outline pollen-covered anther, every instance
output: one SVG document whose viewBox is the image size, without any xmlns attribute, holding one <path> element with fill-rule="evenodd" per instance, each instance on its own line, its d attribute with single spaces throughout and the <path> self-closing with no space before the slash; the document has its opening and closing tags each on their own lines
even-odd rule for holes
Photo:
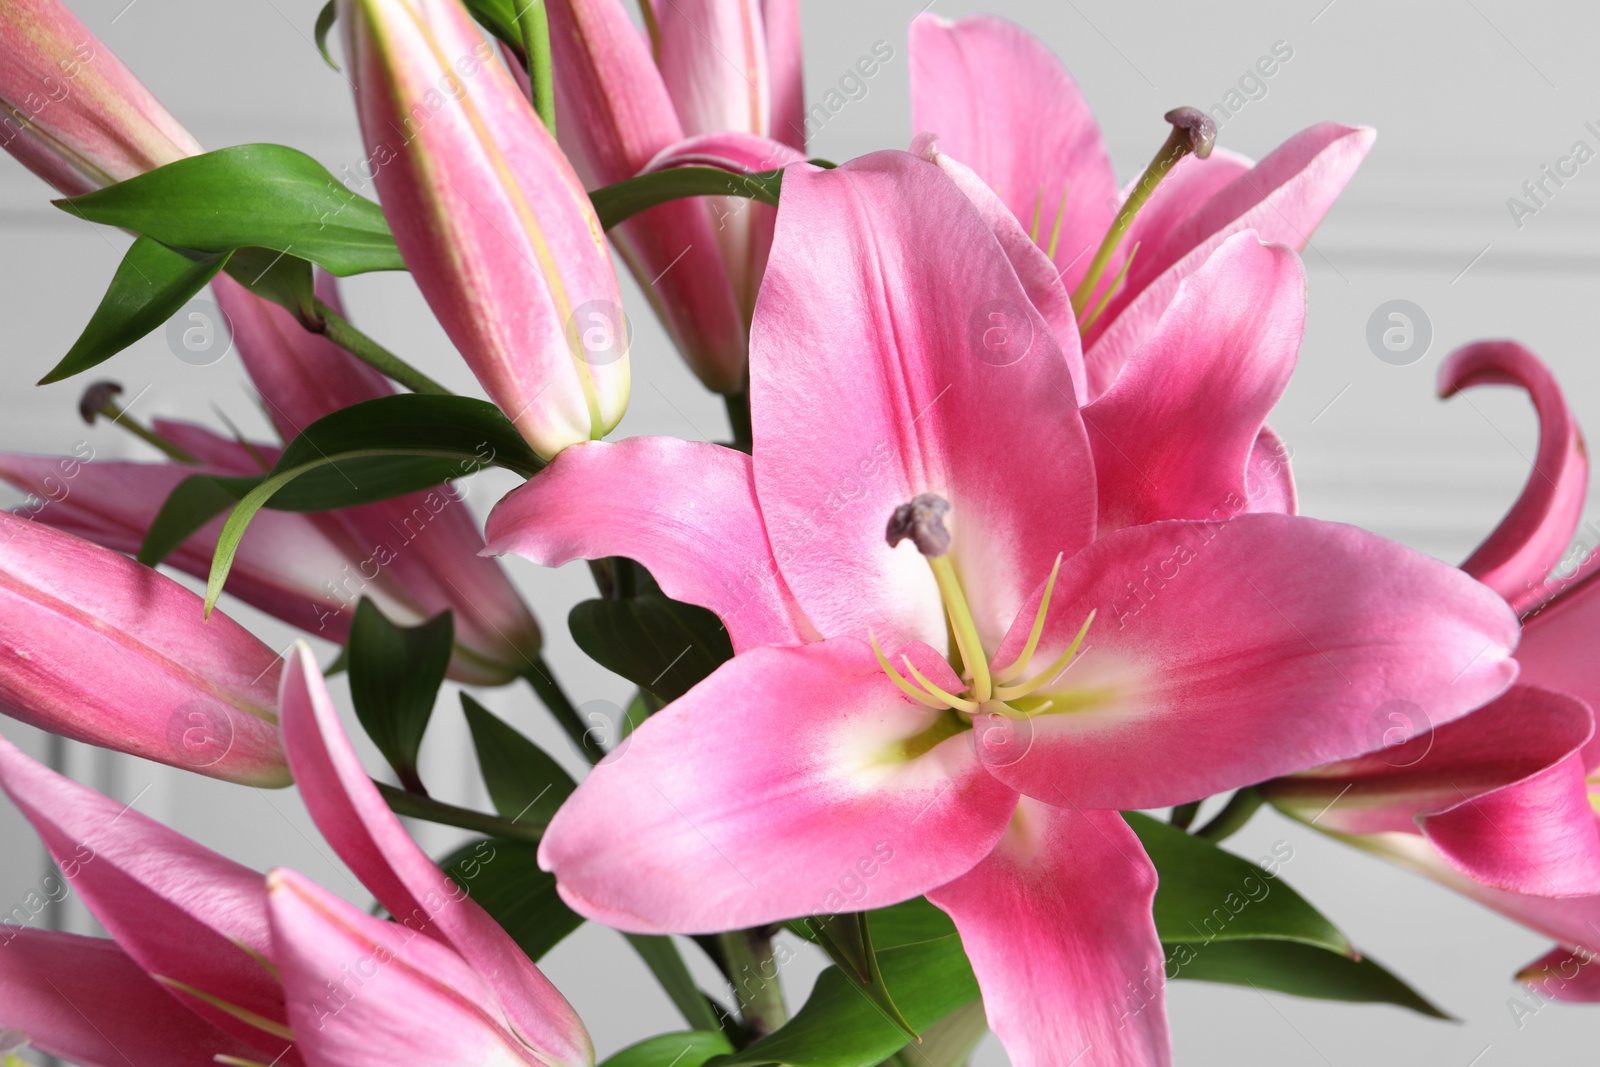
<svg viewBox="0 0 1600 1067">
<path fill-rule="evenodd" d="M 943 520 L 950 510 L 950 503 L 938 494 L 922 493 L 910 502 L 897 507 L 889 520 L 886 531 L 886 539 L 891 549 L 909 537 L 923 555 L 931 559 L 945 555 L 950 550 L 951 538 Z"/>
</svg>

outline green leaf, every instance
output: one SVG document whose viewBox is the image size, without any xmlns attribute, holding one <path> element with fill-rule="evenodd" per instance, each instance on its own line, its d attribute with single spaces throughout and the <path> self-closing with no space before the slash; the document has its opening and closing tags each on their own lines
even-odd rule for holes
<svg viewBox="0 0 1600 1067">
<path fill-rule="evenodd" d="M 778 202 L 782 176 L 782 169 L 749 174 L 740 174 L 713 167 L 684 166 L 670 168 L 632 178 L 592 191 L 590 197 L 603 228 L 608 230 L 636 214 L 665 202 L 686 197 L 715 195 L 743 197 L 775 206 Z"/>
<path fill-rule="evenodd" d="M 669 599 L 660 593 L 651 592 L 623 600 L 589 600 L 576 605 L 569 615 L 569 628 L 578 646 L 596 662 L 636 684 L 666 703 L 677 698 L 732 656 L 731 640 L 721 623 L 709 610 Z"/>
<path fill-rule="evenodd" d="M 563 768 L 537 745 L 489 711 L 464 691 L 461 701 L 472 736 L 482 774 L 493 804 L 498 814 L 515 821 L 548 823 L 559 806 L 576 789 L 576 784 Z"/>
<path fill-rule="evenodd" d="M 920 1044 L 907 1047 L 885 1061 L 882 1067 L 966 1067 L 972 1052 L 988 1029 L 986 1015 L 982 1001 L 978 999 L 958 1009 L 924 1030 Z"/>
<path fill-rule="evenodd" d="M 719 1031 L 720 1027 L 716 1011 L 708 997 L 699 989 L 674 941 L 669 936 L 630 934 L 623 935 L 646 964 L 690 1026 L 702 1031 Z"/>
<path fill-rule="evenodd" d="M 138 561 L 154 568 L 204 526 L 232 507 L 260 483 L 260 478 L 193 475 L 180 482 L 169 495 L 146 533 L 137 556 Z"/>
<path fill-rule="evenodd" d="M 469 397 L 410 394 L 396 394 L 353 405 L 318 420 L 290 442 L 268 475 L 233 508 L 220 534 L 208 584 L 206 607 L 208 614 L 220 594 L 241 539 L 251 520 L 269 501 L 286 510 L 323 510 L 377 500 L 427 488 L 449 478 L 465 476 L 487 465 L 500 465 L 528 477 L 543 464 L 494 405 Z M 274 496 L 304 478 L 279 502 Z"/>
<path fill-rule="evenodd" d="M 499 838 L 490 838 L 467 844 L 441 861 L 439 865 L 508 932 L 530 959 L 536 961 L 585 921 L 565 905 L 556 892 L 554 876 L 538 868 L 536 843 Z"/>
<path fill-rule="evenodd" d="M 624 1049 L 603 1062 L 599 1067 L 701 1067 L 712 1057 L 733 1051 L 727 1039 L 721 1032 L 687 1031 L 656 1036 Z"/>
<path fill-rule="evenodd" d="M 63 380 L 100 364 L 164 324 L 214 277 L 228 259 L 228 248 L 212 254 L 171 247 L 145 236 L 135 240 L 120 263 L 109 287 L 87 325 L 64 358 L 37 383 L 43 385 Z"/>
<path fill-rule="evenodd" d="M 809 999 L 789 1023 L 734 1055 L 710 1061 L 718 1067 L 775 1063 L 805 1067 L 874 1067 L 907 1045 L 905 1034 L 835 966 L 820 975 Z M 979 997 L 977 984 L 958 939 L 954 934 L 901 947 L 880 949 L 878 956 L 884 980 L 911 1025 L 920 1031 Z"/>
<path fill-rule="evenodd" d="M 506 45 L 512 50 L 519 62 L 524 62 L 524 45 L 518 22 L 516 3 L 511 0 L 465 0 L 465 5 L 474 18 L 498 40 Z"/>
<path fill-rule="evenodd" d="M 314 261 L 340 277 L 373 270 L 406 269 L 379 205 L 351 192 L 321 164 L 302 152 L 281 145 L 254 144 L 227 148 L 179 160 L 111 186 L 56 203 L 64 209 L 92 221 L 133 230 L 173 246 L 218 254 L 253 245 Z"/>
<path fill-rule="evenodd" d="M 315 306 L 314 275 L 311 261 L 265 248 L 245 247 L 235 251 L 224 268 L 230 276 L 256 294 L 286 308 L 304 323 L 316 323 L 318 318 Z"/>
<path fill-rule="evenodd" d="M 1158 871 L 1159 881 L 1154 903 L 1155 924 L 1163 942 L 1269 939 L 1301 942 L 1335 954 L 1348 955 L 1354 951 L 1346 936 L 1282 880 L 1258 866 L 1211 843 L 1139 813 L 1123 813 Z"/>
<path fill-rule="evenodd" d="M 915 1031 L 904 1017 L 884 983 L 871 935 L 869 912 L 841 915 L 821 915 L 808 918 L 803 922 L 813 941 L 823 948 L 829 957 L 851 981 L 912 1039 L 918 1038 Z"/>
<path fill-rule="evenodd" d="M 1452 1018 L 1370 958 L 1357 959 L 1329 952 L 1321 948 L 1289 941 L 1257 940 L 1253 941 L 1168 944 L 1168 974 L 1178 978 L 1242 985 L 1315 999 L 1396 1005 L 1439 1019 Z"/>
<path fill-rule="evenodd" d="M 327 38 L 337 19 L 337 0 L 329 0 L 319 13 L 315 23 L 314 34 L 316 44 L 323 57 L 329 66 L 336 71 L 341 70 L 330 54 L 327 43 Z"/>
<path fill-rule="evenodd" d="M 369 598 L 361 597 L 354 614 L 347 644 L 349 680 L 355 712 L 364 729 L 409 791 L 425 793 L 417 771 L 418 754 L 454 649 L 453 615 L 447 610 L 415 627 L 401 627 L 391 622 Z"/>
</svg>

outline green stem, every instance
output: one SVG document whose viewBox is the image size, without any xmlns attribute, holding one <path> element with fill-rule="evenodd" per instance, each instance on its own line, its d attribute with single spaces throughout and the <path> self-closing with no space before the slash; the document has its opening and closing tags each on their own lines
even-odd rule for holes
<svg viewBox="0 0 1600 1067">
<path fill-rule="evenodd" d="M 449 395 L 448 390 L 399 358 L 353 326 L 333 309 L 320 300 L 315 300 L 315 309 L 324 321 L 323 333 L 332 342 L 413 392 L 426 394 Z"/>
<path fill-rule="evenodd" d="M 380 793 L 392 811 L 398 814 L 441 824 L 484 833 L 494 836 L 517 839 L 538 843 L 546 827 L 544 822 L 520 822 L 452 805 L 379 782 L 375 782 Z"/>
<path fill-rule="evenodd" d="M 1170 825 L 1186 831 L 1192 824 L 1200 808 L 1202 802 L 1197 801 L 1175 806 L 1172 810 L 1169 820 Z"/>
<path fill-rule="evenodd" d="M 552 714 L 584 756 L 592 764 L 597 763 L 605 755 L 605 751 L 595 739 L 579 713 L 553 675 L 541 655 L 523 675 L 532 687 L 540 700 Z"/>
<path fill-rule="evenodd" d="M 752 1041 L 774 1032 L 788 1020 L 788 1014 L 778 976 L 778 966 L 772 951 L 771 932 L 766 929 L 742 929 L 716 935 L 722 950 L 725 971 L 734 991 L 736 1006 Z"/>
<path fill-rule="evenodd" d="M 527 71 L 529 75 L 531 103 L 552 136 L 556 136 L 556 121 L 554 103 L 553 70 L 547 15 L 544 0 L 532 0 L 525 5 L 517 16 L 518 24 L 523 40 Z"/>
<path fill-rule="evenodd" d="M 1254 787 L 1247 787 L 1237 791 L 1218 814 L 1204 826 L 1195 832 L 1195 836 L 1202 837 L 1215 843 L 1220 842 L 1242 829 L 1264 802 L 1264 796 Z"/>
<path fill-rule="evenodd" d="M 736 393 L 726 394 L 724 398 L 733 435 L 733 444 L 736 449 L 747 454 L 753 452 L 753 438 L 749 391 L 747 386 Z"/>
</svg>

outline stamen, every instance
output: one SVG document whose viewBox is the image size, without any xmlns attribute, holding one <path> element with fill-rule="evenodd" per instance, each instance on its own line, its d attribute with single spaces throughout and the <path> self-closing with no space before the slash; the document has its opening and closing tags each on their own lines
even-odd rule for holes
<svg viewBox="0 0 1600 1067">
<path fill-rule="evenodd" d="M 1041 187 L 1036 195 L 1035 208 L 1030 229 L 1030 239 L 1034 244 L 1038 244 L 1042 207 L 1042 201 L 1043 191 Z"/>
<path fill-rule="evenodd" d="M 1080 324 L 1080 334 L 1086 333 L 1106 308 L 1125 280 L 1135 256 L 1140 247 L 1140 243 L 1136 242 L 1112 283 L 1091 312 Z"/>
<path fill-rule="evenodd" d="M 1204 112 L 1191 106 L 1170 110 L 1164 117 L 1173 128 L 1166 141 L 1146 169 L 1120 209 L 1082 280 L 1071 295 L 1074 310 L 1081 316 L 1095 292 L 1112 255 L 1138 213 L 1162 180 L 1183 156 L 1193 153 L 1199 159 L 1207 158 L 1215 145 L 1216 124 Z"/>
<path fill-rule="evenodd" d="M 107 380 L 94 382 L 86 388 L 80 399 L 78 411 L 86 424 L 94 425 L 98 418 L 103 417 L 151 445 L 175 461 L 187 464 L 198 464 L 200 459 L 178 445 L 137 422 L 116 401 L 115 397 L 124 391 L 119 383 Z"/>
<path fill-rule="evenodd" d="M 1014 686 L 996 688 L 994 694 L 995 698 L 1002 701 L 1016 699 L 1032 693 L 1053 681 L 1067 668 L 1078 651 L 1096 615 L 1096 611 L 1091 611 L 1072 642 L 1050 667 L 1040 674 L 1029 680 Z"/>
<path fill-rule="evenodd" d="M 1054 260 L 1064 220 L 1064 212 L 1070 185 L 1064 185 L 1053 226 L 1050 240 L 1046 250 L 1048 259 Z"/>
<path fill-rule="evenodd" d="M 1046 620 L 1048 609 L 1063 556 L 1058 553 L 1045 587 L 1031 631 L 1023 649 L 1016 660 L 1009 666 L 996 672 L 993 678 L 996 684 L 1003 685 L 1012 681 L 1024 672 L 1037 648 Z"/>
<path fill-rule="evenodd" d="M 908 670 L 918 683 L 934 696 L 946 702 L 949 707 L 968 713 L 976 711 L 979 705 L 975 702 L 950 694 L 920 672 L 908 656 L 903 655 L 902 660 Z"/>
<path fill-rule="evenodd" d="M 964 666 L 973 676 L 972 694 L 975 701 L 981 703 L 990 699 L 992 687 L 988 663 L 976 626 L 959 580 L 948 558 L 941 556 L 927 559 L 939 587 Z"/>
<path fill-rule="evenodd" d="M 918 702 L 935 709 L 944 710 L 950 706 L 918 688 L 900 674 L 883 653 L 872 631 L 869 627 L 869 641 L 880 666 L 895 684 L 907 695 Z"/>
</svg>

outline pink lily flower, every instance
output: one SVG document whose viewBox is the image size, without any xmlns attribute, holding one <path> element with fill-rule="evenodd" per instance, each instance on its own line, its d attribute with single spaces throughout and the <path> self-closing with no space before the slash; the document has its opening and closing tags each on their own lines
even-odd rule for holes
<svg viewBox="0 0 1600 1067">
<path fill-rule="evenodd" d="M 0 1029 L 20 1034 L 37 1051 L 86 1067 L 126 1067 L 130 1064 L 162 1063 L 182 1067 L 212 1067 L 219 1057 L 238 1062 L 251 1059 L 252 1047 L 235 1040 L 183 1007 L 110 940 L 0 924 Z"/>
<path fill-rule="evenodd" d="M 535 1067 L 593 1064 L 588 1034 L 569 1005 L 500 927 L 414 843 L 361 767 L 307 647 L 293 650 L 283 676 L 280 707 L 289 759 L 309 811 L 328 842 L 396 921 L 375 921 L 288 871 L 263 876 L 194 843 L 152 820 L 51 771 L 0 740 L 0 784 L 28 818 L 85 903 L 133 963 L 209 1024 L 281 1062 L 331 1067 L 395 1062 L 370 1029 L 382 1018 L 384 1036 L 446 1064 L 482 1064 L 486 1048 L 500 1049 Z M 381 997 L 366 987 L 383 985 Z"/>
<path fill-rule="evenodd" d="M 0 145 L 68 197 L 88 192 L 202 151 L 199 146 L 119 60 L 58 0 L 9 0 L 0 11 Z"/>
<path fill-rule="evenodd" d="M 199 598 L 173 581 L 118 554 L 56 530 L 0 512 L 0 710 L 41 729 L 226 780 L 273 788 L 290 783 L 274 710 L 279 656 L 232 620 L 219 614 L 206 623 Z"/>
<path fill-rule="evenodd" d="M 1261 789 L 1277 808 L 1349 843 L 1423 874 L 1559 942 L 1550 954 L 1521 971 L 1519 978 L 1554 999 L 1600 1001 L 1600 969 L 1589 965 L 1600 950 L 1600 749 L 1595 739 L 1592 709 L 1600 705 L 1600 677 L 1589 649 L 1600 603 L 1592 594 L 1596 555 L 1566 567 L 1567 547 L 1577 529 L 1587 484 L 1588 462 L 1580 431 L 1553 375 L 1533 353 L 1512 341 L 1482 341 L 1458 348 L 1440 365 L 1439 392 L 1443 398 L 1478 384 L 1511 384 L 1528 392 L 1540 422 L 1538 450 L 1526 486 L 1501 523 L 1461 567 L 1500 593 L 1523 617 L 1519 685 L 1481 710 L 1410 739 L 1384 732 L 1381 750 L 1268 783 Z M 1432 710 L 1396 704 L 1378 726 L 1412 727 Z"/>
<path fill-rule="evenodd" d="M 951 21 L 924 13 L 912 22 L 909 45 L 914 128 L 937 134 L 942 148 L 978 173 L 1048 255 L 1074 299 L 1083 333 L 1088 392 L 1079 399 L 1093 399 L 1114 380 L 1131 354 L 1143 343 L 1181 283 L 1229 235 L 1253 228 L 1265 240 L 1302 248 L 1372 145 L 1374 130 L 1324 123 L 1300 132 L 1258 163 L 1220 149 L 1203 158 L 1182 157 L 1134 217 L 1109 259 L 1100 264 L 1096 252 L 1134 187 L 1120 191 L 1098 125 L 1073 79 L 1042 41 L 1004 19 L 984 14 Z"/>
<path fill-rule="evenodd" d="M 620 421 L 629 397 L 628 336 L 606 241 L 585 190 L 549 134 L 457 0 L 341 0 L 340 11 L 363 136 L 376 171 L 375 182 L 400 250 L 436 316 L 492 398 L 540 454 L 549 458 L 571 443 L 600 438 Z"/>
<path fill-rule="evenodd" d="M 691 0 L 647 5 L 657 44 L 640 35 L 620 0 L 557 0 L 549 5 L 559 141 L 588 188 L 597 188 L 669 166 L 696 163 L 743 171 L 769 170 L 803 158 L 805 143 L 797 0 Z M 775 218 L 772 208 L 746 200 L 720 197 L 666 203 L 627 220 L 612 231 L 612 239 L 680 351 L 707 387 L 722 393 L 738 392 L 746 382 L 748 328 Z"/>
<path fill-rule="evenodd" d="M 1016 1064 L 1170 1062 L 1160 991 L 1163 963 L 1149 908 L 1156 874 L 1117 810 L 1183 802 L 1319 762 L 1319 752 L 1361 753 L 1371 709 L 1390 699 L 1427 700 L 1453 719 L 1509 685 L 1515 619 L 1499 598 L 1458 571 L 1359 530 L 1282 515 L 1242 514 L 1243 458 L 1257 437 L 1260 397 L 1294 359 L 1302 297 L 1299 263 L 1289 250 L 1241 237 L 1186 289 L 1149 344 L 1189 388 L 1167 413 L 1172 437 L 1194 439 L 1196 459 L 1163 438 L 1131 458 L 1164 491 L 1141 489 L 1110 467 L 1104 476 L 1073 399 L 1074 333 L 1056 341 L 986 219 L 941 169 L 905 153 L 884 152 L 829 170 L 791 165 L 752 337 L 753 458 L 716 446 L 648 438 L 573 448 L 499 505 L 489 521 L 489 546 L 553 565 L 578 556 L 625 554 L 646 564 L 668 594 L 716 610 L 729 628 L 737 655 L 698 687 L 644 724 L 578 788 L 546 833 L 540 856 L 574 909 L 628 931 L 701 932 L 839 910 L 838 877 L 873 859 L 868 908 L 924 894 L 953 916 L 982 987 L 989 1021 Z M 1149 425 L 1162 390 L 1141 387 L 1126 403 L 1106 394 L 1105 426 Z M 1029 331 L 998 350 L 985 338 L 991 307 L 1008 309 Z M 1220 492 L 1202 519 L 1148 522 L 1195 508 L 1188 479 Z M 1157 990 L 1147 1012 L 1122 1002 L 1124 980 Z"/>
</svg>

